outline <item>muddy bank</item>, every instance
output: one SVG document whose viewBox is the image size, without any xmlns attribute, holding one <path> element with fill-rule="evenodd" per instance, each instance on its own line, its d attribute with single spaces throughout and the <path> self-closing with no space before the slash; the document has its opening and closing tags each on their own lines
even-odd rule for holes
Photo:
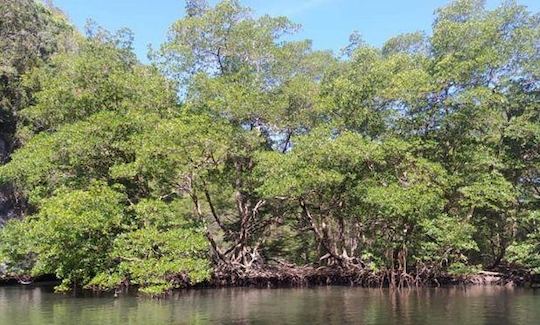
<svg viewBox="0 0 540 325">
<path fill-rule="evenodd" d="M 15 277 L 4 274 L 0 274 L 0 285 L 11 285 L 28 284 L 37 283 L 35 284 L 46 283 L 50 283 L 61 282 L 53 275 L 46 275 L 33 278 L 27 277 Z"/>
<path fill-rule="evenodd" d="M 331 268 L 306 266 L 302 267 L 287 265 L 279 265 L 247 270 L 216 270 L 210 280 L 193 286 L 187 286 L 185 278 L 178 277 L 173 280 L 178 287 L 191 288 L 242 287 L 276 288 L 337 285 L 342 286 L 380 287 L 392 287 L 392 274 L 385 272 L 347 271 Z M 512 286 L 540 288 L 540 275 L 531 275 L 521 270 L 506 269 L 495 271 L 481 271 L 477 273 L 464 276 L 456 276 L 445 274 L 426 277 L 418 277 L 412 274 L 401 276 L 394 274 L 396 287 L 432 287 L 458 285 L 488 285 L 514 287 Z M 0 274 L 0 285 L 11 285 L 35 283 L 35 284 L 58 281 L 53 275 L 43 276 L 36 278 L 15 278 Z"/>
<path fill-rule="evenodd" d="M 264 287 L 294 287 L 328 285 L 341 285 L 371 287 L 391 287 L 393 282 L 398 287 L 465 285 L 531 286 L 536 287 L 540 286 L 540 276 L 531 275 L 521 270 L 481 271 L 477 273 L 464 276 L 456 276 L 447 274 L 433 275 L 425 277 L 416 276 L 412 274 L 397 275 L 386 272 L 346 271 L 330 268 L 301 267 L 281 265 L 256 269 L 252 269 L 241 272 L 235 271 L 230 272 L 224 271 L 216 271 L 211 280 L 199 286 L 212 287 L 243 286 Z"/>
</svg>

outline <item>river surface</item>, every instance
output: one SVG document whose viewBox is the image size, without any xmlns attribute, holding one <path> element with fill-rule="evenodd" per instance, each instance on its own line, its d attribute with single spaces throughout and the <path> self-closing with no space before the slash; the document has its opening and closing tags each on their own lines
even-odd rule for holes
<svg viewBox="0 0 540 325">
<path fill-rule="evenodd" d="M 400 292 L 387 289 L 373 289 L 342 287 L 326 287 L 295 289 L 246 289 L 238 288 L 179 291 L 167 299 L 156 300 L 129 295 L 123 295 L 118 298 L 107 296 L 54 294 L 51 287 L 9 286 L 0 288 L 0 325 L 51 324 L 73 324 L 77 325 L 94 324 L 300 324 L 456 324 L 540 324 L 540 290 L 496 287 L 459 287 L 404 290 Z"/>
</svg>

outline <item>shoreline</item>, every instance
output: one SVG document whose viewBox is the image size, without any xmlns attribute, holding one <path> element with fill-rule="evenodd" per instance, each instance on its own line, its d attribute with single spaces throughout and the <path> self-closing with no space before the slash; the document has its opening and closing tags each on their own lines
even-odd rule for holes
<svg viewBox="0 0 540 325">
<path fill-rule="evenodd" d="M 266 287 L 270 288 L 279 287 L 301 287 L 335 285 L 340 285 L 373 288 L 379 287 L 383 288 L 394 287 L 398 288 L 431 287 L 436 287 L 452 285 L 489 285 L 513 287 L 523 287 L 540 285 L 540 276 L 527 274 L 521 270 L 506 270 L 506 272 L 480 271 L 474 274 L 459 276 L 444 274 L 436 276 L 416 277 L 412 274 L 405 274 L 400 280 L 398 274 L 394 274 L 396 285 L 392 286 L 390 276 L 383 272 L 378 273 L 357 271 L 349 271 L 327 268 L 301 267 L 287 267 L 285 268 L 267 268 L 260 270 L 253 270 L 246 274 L 235 274 L 234 272 L 215 274 L 209 282 L 194 287 Z"/>
<path fill-rule="evenodd" d="M 242 274 L 231 272 L 216 271 L 210 280 L 194 285 L 183 284 L 169 291 L 173 292 L 178 289 L 193 290 L 211 288 L 233 288 L 237 287 L 256 288 L 295 288 L 333 286 L 343 286 L 373 288 L 429 288 L 455 286 L 500 286 L 509 287 L 540 288 L 540 275 L 525 274 L 520 270 L 509 270 L 505 272 L 481 271 L 474 274 L 461 276 L 441 275 L 435 277 L 421 278 L 416 281 L 403 281 L 398 285 L 392 286 L 386 274 L 379 274 L 363 272 L 343 271 L 335 269 L 307 267 L 268 267 L 263 269 L 251 270 Z M 23 283 L 15 277 L 0 277 L 0 286 L 35 285 L 55 284 L 60 282 L 56 277 L 49 275 L 33 279 L 28 283 Z M 137 288 L 137 285 L 125 285 L 116 289 L 106 290 L 80 289 L 83 291 L 94 292 L 122 292 L 127 289 Z M 406 275 L 413 279 L 412 275 Z M 161 296 L 167 296 L 167 292 Z M 179 284 L 181 279 L 176 280 Z"/>
</svg>

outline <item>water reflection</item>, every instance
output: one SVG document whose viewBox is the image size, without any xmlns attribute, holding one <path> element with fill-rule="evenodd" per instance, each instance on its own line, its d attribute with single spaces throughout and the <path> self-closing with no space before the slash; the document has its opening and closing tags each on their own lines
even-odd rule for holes
<svg viewBox="0 0 540 325">
<path fill-rule="evenodd" d="M 495 287 L 462 287 L 402 290 L 350 288 L 346 287 L 330 287 L 295 289 L 214 289 L 183 291 L 177 292 L 170 299 L 156 300 L 125 296 L 116 299 L 110 296 L 57 295 L 52 293 L 50 287 L 2 287 L 0 291 L 0 324 L 212 324 L 216 323 L 225 324 L 380 324 L 531 324 L 540 321 L 540 291 Z"/>
</svg>

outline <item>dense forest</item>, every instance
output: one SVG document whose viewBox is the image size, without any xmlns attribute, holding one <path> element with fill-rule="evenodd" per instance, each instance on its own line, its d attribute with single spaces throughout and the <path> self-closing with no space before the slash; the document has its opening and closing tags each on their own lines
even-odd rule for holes
<svg viewBox="0 0 540 325">
<path fill-rule="evenodd" d="M 223 1 L 213 6 L 202 0 L 186 0 L 186 14 L 171 26 L 164 43 L 148 52 L 150 64 L 142 64 L 134 54 L 130 30 L 110 32 L 94 24 L 79 32 L 56 7 L 32 0 L 4 0 L 0 2 L 0 144 L 3 164 L 0 168 L 2 225 L 0 233 L 0 259 L 4 276 L 25 279 L 51 274 L 61 280 L 58 291 L 78 287 L 105 290 L 131 284 L 150 294 L 202 283 L 241 284 L 244 280 L 273 275 L 282 277 L 331 272 L 360 285 L 407 286 L 433 284 L 443 277 L 460 277 L 483 270 L 519 269 L 529 275 L 540 274 L 540 15 L 510 0 L 491 10 L 480 0 L 457 0 L 436 11 L 431 31 L 407 33 L 390 38 L 380 49 L 365 43 L 356 31 L 340 53 L 314 50 L 310 40 L 297 40 L 294 35 L 300 27 L 285 17 L 258 16 L 235 0 Z"/>
</svg>

